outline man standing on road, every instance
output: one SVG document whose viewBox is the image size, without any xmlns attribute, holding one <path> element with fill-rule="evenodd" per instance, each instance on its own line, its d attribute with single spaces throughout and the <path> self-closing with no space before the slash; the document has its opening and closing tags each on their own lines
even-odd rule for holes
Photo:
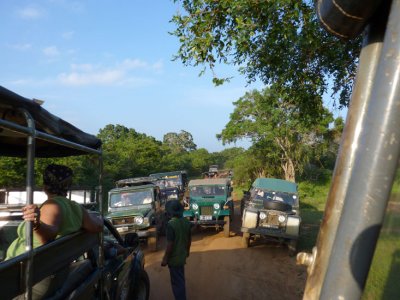
<svg viewBox="0 0 400 300">
<path fill-rule="evenodd" d="M 191 243 L 191 223 L 185 218 L 183 218 L 183 211 L 184 209 L 181 203 L 177 200 L 171 200 L 166 203 L 166 211 L 170 214 L 171 218 L 167 225 L 166 234 L 167 240 L 167 244 L 164 256 L 162 260 L 161 266 L 167 266 L 168 264 L 169 269 L 173 293 L 176 300 L 186 300 L 186 292 L 185 281 L 184 266 L 186 262 L 186 259 L 189 255 Z"/>
</svg>

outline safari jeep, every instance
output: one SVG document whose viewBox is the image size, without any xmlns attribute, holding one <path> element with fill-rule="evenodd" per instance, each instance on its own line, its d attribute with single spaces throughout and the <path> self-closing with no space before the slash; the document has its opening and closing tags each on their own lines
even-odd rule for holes
<svg viewBox="0 0 400 300">
<path fill-rule="evenodd" d="M 166 223 L 166 215 L 163 201 L 160 196 L 159 188 L 153 183 L 153 179 L 148 177 L 142 177 L 140 178 L 134 178 L 124 179 L 117 182 L 117 187 L 109 191 L 108 204 L 108 213 L 107 217 L 116 228 L 118 232 L 122 235 L 133 232 L 137 233 L 140 239 L 147 240 L 148 247 L 153 251 L 157 251 L 158 235 L 165 231 Z"/>
<path fill-rule="evenodd" d="M 187 172 L 183 170 L 181 171 L 173 171 L 169 172 L 159 173 L 150 174 L 149 176 L 155 180 L 155 184 L 160 187 L 161 197 L 165 198 L 166 201 L 171 200 L 178 200 L 182 201 L 187 187 Z"/>
<path fill-rule="evenodd" d="M 230 222 L 233 217 L 234 211 L 233 202 L 231 198 L 231 191 L 230 180 L 224 178 L 219 179 L 201 179 L 191 180 L 188 185 L 189 191 L 189 205 L 188 209 L 184 211 L 184 217 L 188 218 L 194 225 L 198 225 L 204 227 L 215 227 L 218 229 L 224 228 L 224 237 L 229 237 L 230 229 Z"/>
<path fill-rule="evenodd" d="M 299 213 L 299 201 L 297 191 L 297 184 L 283 180 L 271 178 L 257 178 L 252 185 L 250 191 L 244 193 L 244 197 L 241 201 L 242 215 L 242 224 L 241 231 L 243 232 L 242 243 L 244 247 L 249 247 L 250 241 L 260 237 L 271 239 L 288 244 L 289 254 L 294 255 L 297 250 L 297 241 L 299 237 L 299 231 L 301 220 Z"/>
</svg>

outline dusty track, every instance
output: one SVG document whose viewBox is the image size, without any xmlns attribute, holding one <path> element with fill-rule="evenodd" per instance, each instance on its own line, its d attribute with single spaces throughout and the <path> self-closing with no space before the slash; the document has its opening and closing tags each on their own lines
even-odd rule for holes
<svg viewBox="0 0 400 300">
<path fill-rule="evenodd" d="M 231 229 L 231 238 L 225 238 L 222 232 L 217 232 L 211 228 L 193 231 L 193 241 L 190 255 L 187 261 L 186 270 L 187 298 L 191 300 L 204 299 L 236 299 L 240 300 L 255 299 L 301 299 L 306 279 L 306 271 L 304 267 L 297 266 L 294 257 L 289 257 L 287 248 L 273 243 L 265 243 L 245 249 L 241 248 L 241 240 L 239 208 L 236 202 L 235 209 L 235 217 Z M 173 298 L 169 280 L 169 274 L 168 269 L 160 266 L 165 245 L 165 241 L 162 237 L 158 252 L 150 252 L 145 248 L 146 269 L 150 278 L 150 300 L 168 300 Z"/>
</svg>

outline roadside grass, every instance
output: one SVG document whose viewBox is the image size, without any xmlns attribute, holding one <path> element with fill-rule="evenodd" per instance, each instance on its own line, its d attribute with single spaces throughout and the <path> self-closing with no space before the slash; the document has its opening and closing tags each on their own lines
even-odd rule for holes
<svg viewBox="0 0 400 300">
<path fill-rule="evenodd" d="M 320 225 L 322 221 L 326 201 L 330 185 L 330 180 L 322 180 L 317 182 L 303 181 L 299 183 L 300 214 L 302 221 L 300 236 L 298 247 L 299 251 L 304 251 L 311 252 L 312 248 L 315 246 L 319 230 Z"/>
<path fill-rule="evenodd" d="M 392 197 L 392 200 L 389 204 L 383 227 L 382 228 L 377 245 L 366 284 L 362 299 L 364 300 L 381 299 L 400 299 L 400 291 L 399 287 L 400 279 L 400 206 L 400 194 L 396 197 Z"/>
</svg>

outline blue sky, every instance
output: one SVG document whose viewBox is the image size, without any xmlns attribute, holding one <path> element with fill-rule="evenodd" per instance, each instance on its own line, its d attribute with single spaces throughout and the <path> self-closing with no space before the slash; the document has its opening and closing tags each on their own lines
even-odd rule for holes
<svg viewBox="0 0 400 300">
<path fill-rule="evenodd" d="M 211 152 L 223 150 L 224 146 L 215 137 L 225 126 L 234 107 L 232 103 L 256 86 L 246 86 L 246 81 L 233 67 L 221 66 L 217 68 L 217 74 L 235 76 L 230 83 L 217 87 L 212 84 L 210 71 L 200 78 L 198 68 L 186 67 L 179 61 L 171 61 L 179 46 L 178 39 L 168 34 L 174 27 L 170 20 L 179 7 L 171 1 L 122 0 L 118 1 L 104 0 L 70 1 L 64 0 L 22 1 L 0 1 L 1 28 L 0 33 L 0 63 L 2 67 L 0 74 L 0 85 L 28 98 L 37 98 L 45 101 L 44 108 L 85 131 L 94 134 L 108 124 L 120 124 L 162 140 L 165 133 L 185 130 L 191 133 L 198 148 L 205 148 Z M 247 144 L 239 142 L 238 146 Z"/>
</svg>

